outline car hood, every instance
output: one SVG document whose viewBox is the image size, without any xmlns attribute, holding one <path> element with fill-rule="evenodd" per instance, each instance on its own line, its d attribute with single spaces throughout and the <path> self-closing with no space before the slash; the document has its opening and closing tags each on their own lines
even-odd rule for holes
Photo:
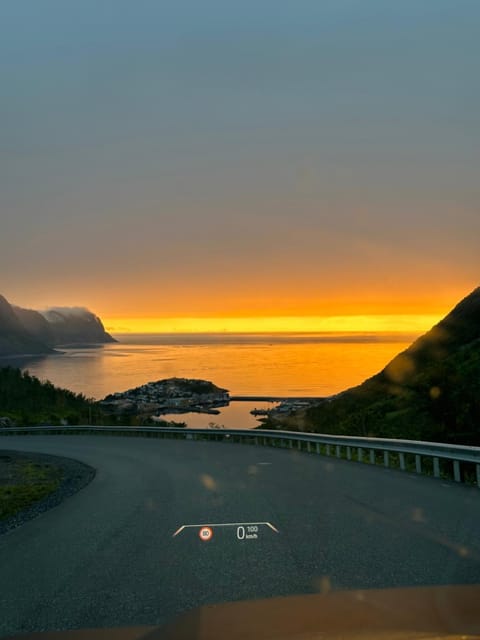
<svg viewBox="0 0 480 640">
<path fill-rule="evenodd" d="M 163 626 L 142 626 L 105 629 L 86 629 L 25 634 L 9 637 L 25 640 L 110 640 L 233 640 L 337 640 L 344 638 L 355 640 L 384 640 L 450 638 L 480 638 L 480 585 L 465 585 L 372 590 L 357 590 L 239 602 L 205 606 L 183 614 L 171 623 Z"/>
</svg>

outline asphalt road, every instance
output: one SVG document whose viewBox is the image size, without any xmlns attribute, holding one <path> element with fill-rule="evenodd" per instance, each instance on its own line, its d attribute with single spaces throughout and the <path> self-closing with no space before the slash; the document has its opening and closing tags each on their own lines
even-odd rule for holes
<svg viewBox="0 0 480 640">
<path fill-rule="evenodd" d="M 162 623 L 190 608 L 209 603 L 339 589 L 445 584 L 480 583 L 480 490 L 404 473 L 289 451 L 226 443 L 182 441 L 96 436 L 26 436 L 0 438 L 0 449 L 42 452 L 74 458 L 97 468 L 96 478 L 86 487 L 51 510 L 0 537 L 0 636 L 27 631 Z M 279 532 L 260 525 L 257 539 L 238 540 L 236 527 L 214 527 L 211 541 L 200 541 L 197 528 L 187 528 L 174 538 L 173 533 L 184 524 L 269 521 Z"/>
</svg>

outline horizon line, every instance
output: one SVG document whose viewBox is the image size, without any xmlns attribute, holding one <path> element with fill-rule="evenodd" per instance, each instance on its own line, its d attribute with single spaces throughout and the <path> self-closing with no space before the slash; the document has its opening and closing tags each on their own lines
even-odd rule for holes
<svg viewBox="0 0 480 640">
<path fill-rule="evenodd" d="M 365 314 L 361 315 L 311 316 L 215 317 L 194 317 L 190 316 L 176 317 L 107 317 L 102 320 L 107 331 L 119 334 L 137 333 L 144 334 L 257 334 L 288 333 L 292 334 L 311 333 L 418 333 L 427 331 L 441 320 L 443 314 Z"/>
</svg>

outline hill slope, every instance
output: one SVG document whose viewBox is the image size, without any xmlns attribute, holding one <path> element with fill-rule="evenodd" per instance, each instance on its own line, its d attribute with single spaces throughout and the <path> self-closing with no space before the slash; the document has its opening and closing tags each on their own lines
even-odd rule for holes
<svg viewBox="0 0 480 640">
<path fill-rule="evenodd" d="M 85 424 L 99 413 L 95 403 L 86 399 L 83 395 L 74 393 L 68 390 L 56 387 L 48 381 L 43 382 L 26 372 L 22 372 L 15 368 L 0 368 L 0 415 L 8 417 L 20 425 L 36 424 L 40 422 L 46 422 L 50 424 L 56 424 L 65 419 L 71 424 L 81 423 Z"/>
<path fill-rule="evenodd" d="M 12 305 L 12 309 L 20 322 L 28 333 L 36 339 L 47 345 L 51 345 L 55 344 L 55 340 L 53 334 L 50 324 L 38 311 L 27 309 L 25 309 Z"/>
<path fill-rule="evenodd" d="M 23 353 L 34 354 L 39 354 L 51 352 L 51 348 L 44 342 L 36 336 L 31 334 L 22 323 L 12 307 L 4 297 L 0 295 L 0 355 L 10 355 Z"/>
<path fill-rule="evenodd" d="M 397 356 L 380 372 L 360 385 L 307 410 L 303 416 L 305 430 L 328 433 L 369 436 L 405 438 L 480 445 L 480 286 L 463 300 L 440 322 L 403 352 Z"/>
</svg>

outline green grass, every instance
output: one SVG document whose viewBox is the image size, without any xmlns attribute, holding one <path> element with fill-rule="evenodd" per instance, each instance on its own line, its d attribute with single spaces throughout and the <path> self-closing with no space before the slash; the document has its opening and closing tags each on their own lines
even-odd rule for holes
<svg viewBox="0 0 480 640">
<path fill-rule="evenodd" d="M 62 470 L 52 465 L 44 463 L 36 463 L 24 458 L 14 459 L 3 455 L 0 459 L 0 520 L 11 517 L 49 495 L 59 487 L 62 477 Z"/>
</svg>

